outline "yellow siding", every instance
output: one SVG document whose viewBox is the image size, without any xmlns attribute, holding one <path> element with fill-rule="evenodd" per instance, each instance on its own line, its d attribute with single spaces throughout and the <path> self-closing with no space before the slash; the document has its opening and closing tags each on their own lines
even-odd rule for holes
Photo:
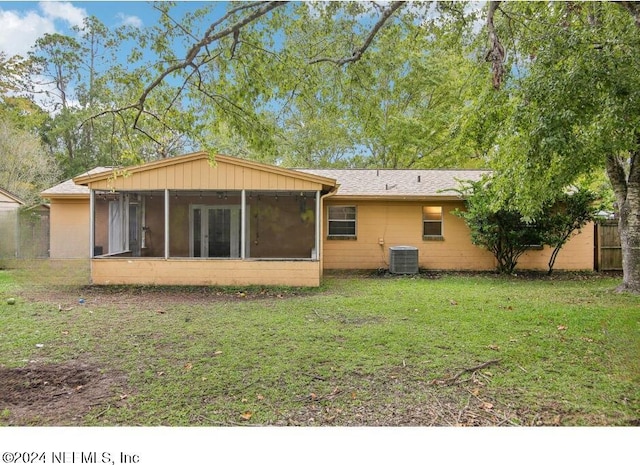
<svg viewBox="0 0 640 465">
<path fill-rule="evenodd" d="M 88 199 L 75 199 L 71 200 L 51 199 L 50 210 L 50 258 L 55 259 L 82 258 L 88 258 L 89 254 L 90 212 Z"/>
<path fill-rule="evenodd" d="M 491 253 L 472 244 L 469 230 L 463 220 L 452 214 L 454 210 L 463 208 L 463 203 L 459 201 L 442 202 L 396 201 L 356 201 L 352 202 L 328 198 L 325 202 L 325 206 L 338 205 L 353 205 L 357 207 L 356 240 L 342 240 L 328 239 L 326 235 L 328 230 L 326 207 L 323 216 L 323 269 L 366 269 L 389 268 L 389 247 L 404 245 L 418 248 L 419 266 L 424 269 L 445 270 L 495 270 L 495 259 Z M 574 270 L 593 270 L 593 227 L 586 227 L 582 233 L 571 240 L 560 253 L 555 269 Z M 422 207 L 429 205 L 443 205 L 443 240 L 424 240 L 422 234 Z M 518 269 L 545 269 L 551 252 L 548 248 L 541 251 L 529 251 L 519 262 Z"/>
<path fill-rule="evenodd" d="M 211 166 L 206 158 L 201 158 L 175 164 L 134 172 L 128 175 L 124 175 L 88 183 L 90 188 L 106 190 L 146 190 L 171 189 L 204 190 L 208 189 L 217 190 L 286 190 L 288 185 L 298 190 L 314 191 L 322 190 L 322 184 L 315 182 L 293 178 L 284 174 L 221 162 Z"/>
<path fill-rule="evenodd" d="M 593 270 L 595 261 L 595 252 L 594 248 L 595 240 L 595 228 L 593 224 L 587 224 L 579 233 L 575 233 L 572 237 L 561 250 L 558 255 L 554 266 L 554 270 Z M 518 269 L 544 270 L 548 270 L 548 263 L 553 249 L 546 247 L 541 251 L 528 251 L 519 259 Z"/>
<path fill-rule="evenodd" d="M 212 285 L 233 286 L 256 285 L 278 285 L 316 287 L 320 285 L 320 264 L 316 261 L 251 261 L 229 260 L 209 260 L 153 259 L 101 258 L 92 260 L 92 283 L 101 285 L 118 284 L 162 285 Z"/>
<path fill-rule="evenodd" d="M 462 202 L 444 202 L 443 241 L 426 241 L 422 239 L 422 205 L 441 205 L 433 202 L 352 202 L 336 201 L 329 198 L 324 201 L 322 253 L 320 269 L 367 269 L 388 268 L 389 247 L 400 245 L 416 246 L 419 250 L 420 267 L 427 269 L 456 270 L 493 270 L 496 262 L 490 253 L 471 244 L 468 230 L 463 220 L 449 213 L 456 208 L 462 208 Z M 89 254 L 89 199 L 76 199 L 70 200 L 52 199 L 50 223 L 51 233 L 51 258 L 86 258 Z M 592 270 L 594 262 L 594 227 L 589 225 L 571 239 L 560 252 L 555 266 L 556 270 Z M 357 205 L 357 240 L 327 240 L 327 205 Z M 532 250 L 524 254 L 519 261 L 518 269 L 546 270 L 551 249 L 546 248 L 542 251 Z M 276 275 L 279 284 L 285 284 L 289 277 L 285 274 L 280 275 L 279 269 L 266 274 Z M 193 267 L 209 266 L 207 261 L 193 260 Z M 235 261 L 218 261 L 214 263 L 236 263 L 243 263 Z M 228 276 L 225 280 L 233 282 L 236 276 Z M 277 262 L 246 262 L 251 263 L 281 263 Z M 296 281 L 297 276 L 292 276 L 292 282 Z M 174 259 L 166 263 L 174 264 Z M 290 262 L 298 264 L 306 262 Z"/>
</svg>

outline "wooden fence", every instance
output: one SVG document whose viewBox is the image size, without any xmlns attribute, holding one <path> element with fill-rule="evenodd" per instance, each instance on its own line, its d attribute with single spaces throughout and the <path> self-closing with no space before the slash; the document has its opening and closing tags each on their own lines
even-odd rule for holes
<svg viewBox="0 0 640 465">
<path fill-rule="evenodd" d="M 600 271 L 622 270 L 622 254 L 618 228 L 618 220 L 607 220 L 597 224 L 596 245 L 596 269 Z"/>
</svg>

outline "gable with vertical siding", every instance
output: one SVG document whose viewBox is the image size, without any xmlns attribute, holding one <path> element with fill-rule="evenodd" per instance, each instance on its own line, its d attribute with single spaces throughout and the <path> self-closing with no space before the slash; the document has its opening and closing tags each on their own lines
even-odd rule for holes
<svg viewBox="0 0 640 465">
<path fill-rule="evenodd" d="M 221 155 L 217 155 L 212 163 L 206 153 L 200 152 L 120 170 L 114 170 L 93 175 L 83 175 L 74 179 L 76 184 L 89 185 L 92 189 L 105 190 L 160 190 L 164 189 L 189 190 L 231 190 L 314 191 L 335 187 L 335 180 L 311 174 L 294 171 Z"/>
</svg>

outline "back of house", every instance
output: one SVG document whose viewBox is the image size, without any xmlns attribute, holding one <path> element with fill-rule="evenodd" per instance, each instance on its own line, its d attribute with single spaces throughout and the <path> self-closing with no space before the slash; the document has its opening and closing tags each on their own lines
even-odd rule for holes
<svg viewBox="0 0 640 465">
<path fill-rule="evenodd" d="M 489 252 L 473 245 L 465 221 L 452 213 L 465 204 L 455 191 L 460 180 L 477 180 L 488 172 L 479 170 L 425 170 L 287 169 L 221 155 L 212 161 L 206 153 L 198 152 L 125 169 L 98 168 L 47 190 L 42 195 L 51 201 L 51 258 L 91 258 L 92 282 L 100 284 L 135 284 L 270 285 L 318 286 L 325 270 L 340 269 L 362 270 L 389 269 L 389 253 L 401 246 L 415 251 L 418 268 L 436 270 L 492 270 L 496 261 Z M 569 241 L 558 258 L 556 268 L 570 270 L 593 269 L 593 229 L 588 227 Z M 533 249 L 521 258 L 520 268 L 545 270 L 550 251 Z"/>
</svg>

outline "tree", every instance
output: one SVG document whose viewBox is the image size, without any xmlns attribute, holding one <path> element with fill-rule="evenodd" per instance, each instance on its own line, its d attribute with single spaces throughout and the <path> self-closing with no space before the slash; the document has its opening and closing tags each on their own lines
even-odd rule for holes
<svg viewBox="0 0 640 465">
<path fill-rule="evenodd" d="M 534 245 L 542 244 L 542 231 L 541 224 L 535 221 L 525 222 L 519 211 L 502 206 L 495 208 L 493 200 L 494 196 L 493 185 L 489 180 L 484 179 L 479 181 L 469 181 L 458 191 L 465 200 L 465 211 L 457 210 L 453 213 L 464 219 L 470 230 L 472 244 L 486 249 L 492 253 L 496 259 L 496 268 L 499 273 L 509 274 L 513 273 L 521 256 Z"/>
<path fill-rule="evenodd" d="M 546 202 L 534 217 L 527 217 L 513 204 L 495 202 L 496 186 L 491 178 L 478 181 L 466 181 L 457 192 L 461 195 L 465 202 L 465 211 L 456 210 L 455 214 L 464 219 L 471 232 L 472 243 L 491 251 L 497 260 L 497 271 L 501 273 L 513 273 L 521 256 L 533 246 L 548 246 L 552 248 L 548 268 L 548 275 L 552 273 L 555 262 L 560 251 L 573 234 L 595 218 L 597 194 L 587 189 L 575 188 L 569 190 L 551 202 Z"/>
<path fill-rule="evenodd" d="M 48 34 L 38 40 L 30 56 L 42 69 L 41 78 L 33 87 L 32 96 L 38 92 L 45 96 L 43 106 L 51 113 L 51 118 L 45 122 L 42 132 L 45 144 L 58 159 L 63 169 L 65 177 L 70 177 L 99 165 L 132 164 L 182 152 L 185 140 L 184 136 L 168 130 L 166 126 L 153 119 L 148 125 L 149 131 L 162 132 L 155 141 L 132 129 L 133 119 L 131 114 L 124 112 L 116 114 L 108 110 L 142 91 L 139 70 L 132 72 L 116 61 L 116 52 L 124 41 L 139 41 L 139 32 L 133 28 L 120 28 L 112 32 L 94 17 L 87 17 L 82 27 L 74 27 L 75 36 Z M 150 110 L 169 107 L 173 95 L 166 92 L 167 86 L 158 86 L 157 91 L 147 102 Z M 105 112 L 105 118 L 92 118 L 95 113 Z M 179 109 L 175 108 L 164 112 L 178 113 Z"/>
<path fill-rule="evenodd" d="M 575 232 L 580 230 L 588 223 L 594 221 L 596 214 L 600 209 L 595 206 L 598 197 L 596 193 L 587 189 L 580 189 L 576 188 L 564 193 L 552 204 L 547 204 L 543 209 L 537 221 L 540 225 L 541 242 L 553 248 L 548 265 L 548 274 L 551 275 L 557 257 L 561 249 Z"/>
<path fill-rule="evenodd" d="M 509 39 L 512 49 L 512 60 L 505 68 L 511 70 L 500 91 L 508 93 L 513 110 L 505 120 L 502 132 L 497 139 L 496 168 L 505 175 L 497 181 L 508 195 L 513 191 L 508 186 L 518 185 L 517 202 L 527 215 L 540 209 L 544 199 L 552 198 L 580 175 L 605 168 L 616 198 L 623 259 L 623 282 L 619 289 L 640 293 L 640 103 L 640 24 L 636 5 L 632 3 L 561 2 L 548 4 L 530 3 L 525 4 L 492 2 L 497 36 Z"/>
<path fill-rule="evenodd" d="M 10 122 L 0 116 L 0 157 L 3 161 L 0 165 L 0 186 L 16 194 L 28 204 L 35 204 L 40 200 L 39 193 L 44 189 L 51 186 L 58 180 L 59 170 L 53 158 L 49 156 L 43 148 L 39 137 L 32 133 L 16 127 Z"/>
<path fill-rule="evenodd" d="M 135 99 L 129 103 L 98 112 L 95 116 L 114 114 L 133 114 L 133 128 L 159 143 L 157 133 L 149 128 L 149 123 L 159 123 L 164 131 L 170 128 L 191 136 L 194 142 L 206 149 L 213 149 L 218 128 L 233 131 L 232 138 L 241 137 L 254 154 L 265 161 L 275 160 L 279 154 L 275 148 L 281 133 L 282 120 L 269 109 L 296 93 L 297 84 L 305 81 L 307 76 L 301 68 L 293 65 L 300 62 L 301 56 L 286 55 L 275 39 L 288 30 L 290 13 L 309 7 L 303 3 L 274 2 L 229 3 L 227 11 L 220 17 L 206 26 L 201 26 L 211 12 L 212 4 L 199 9 L 179 20 L 171 16 L 171 4 L 167 2 L 154 5 L 162 14 L 160 22 L 140 37 L 139 45 L 151 49 L 155 55 L 153 66 L 143 65 L 145 69 L 152 69 L 155 74 L 151 75 L 140 70 L 139 77 L 144 86 Z M 361 37 L 353 32 L 350 41 L 341 44 L 354 53 L 348 61 L 356 61 L 391 15 L 402 6 L 404 2 L 394 2 L 378 10 L 373 2 L 367 7 L 369 12 L 379 12 L 379 18 L 372 23 L 372 31 L 360 47 L 348 47 Z M 166 82 L 171 82 L 173 93 L 166 107 L 153 108 L 149 103 L 152 96 L 167 88 Z M 342 11 L 352 19 L 363 11 L 362 4 L 329 5 L 339 18 Z M 178 42 L 187 43 L 184 54 L 179 55 L 173 45 Z M 178 114 L 170 110 L 176 108 L 184 110 Z M 349 36 L 350 29 L 343 32 Z"/>
<path fill-rule="evenodd" d="M 37 71 L 37 67 L 33 60 L 16 55 L 11 57 L 7 56 L 5 52 L 0 51 L 0 95 L 3 96 L 9 92 L 18 92 L 25 91 L 30 89 L 28 76 Z"/>
<path fill-rule="evenodd" d="M 225 141 L 242 141 L 240 153 L 262 161 L 298 166 L 367 166 L 392 167 L 478 166 L 486 162 L 459 138 L 461 119 L 457 117 L 477 92 L 478 75 L 487 73 L 473 56 L 466 54 L 473 23 L 444 22 L 433 19 L 429 4 L 417 4 L 407 9 L 402 1 L 381 6 L 373 2 L 315 3 L 256 2 L 252 4 L 232 3 L 222 17 L 203 27 L 211 13 L 209 9 L 200 9 L 182 18 L 172 18 L 170 4 L 156 5 L 162 14 L 160 22 L 143 35 L 140 45 L 153 49 L 155 77 L 140 72 L 139 81 L 145 83 L 138 99 L 129 105 L 102 113 L 135 114 L 133 127 L 155 139 L 158 133 L 148 129 L 149 122 L 160 121 L 164 127 L 187 133 L 196 143 L 213 150 L 230 145 Z M 174 98 L 169 106 L 183 108 L 181 114 L 174 116 L 151 109 L 148 102 L 168 81 L 174 84 Z M 182 56 L 171 45 L 178 41 L 190 43 Z M 437 4 L 451 14 L 461 4 Z"/>
</svg>

